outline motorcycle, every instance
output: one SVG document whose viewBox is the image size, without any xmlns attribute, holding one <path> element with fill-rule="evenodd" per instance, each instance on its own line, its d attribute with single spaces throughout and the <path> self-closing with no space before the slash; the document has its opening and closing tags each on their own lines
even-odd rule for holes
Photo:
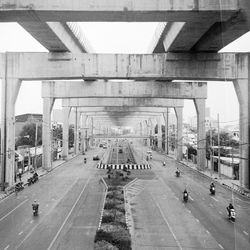
<svg viewBox="0 0 250 250">
<path fill-rule="evenodd" d="M 167 166 L 166 165 L 165 161 L 164 163 L 163 161 L 163 167 Z"/>
<path fill-rule="evenodd" d="M 18 192 L 24 189 L 23 182 L 20 182 L 16 184 L 15 187 L 15 191 Z"/>
<path fill-rule="evenodd" d="M 38 209 L 39 205 L 37 204 L 32 204 L 33 214 L 33 216 L 37 216 L 38 214 Z"/>
<path fill-rule="evenodd" d="M 180 177 L 180 171 L 176 171 L 175 174 L 176 172 L 176 177 Z"/>
<path fill-rule="evenodd" d="M 213 185 L 211 188 L 210 186 L 210 191 L 211 195 L 215 195 L 215 187 Z"/>
<path fill-rule="evenodd" d="M 236 213 L 234 209 L 230 209 L 229 211 L 228 209 L 228 219 L 232 221 L 233 222 L 235 222 Z"/>
<path fill-rule="evenodd" d="M 186 192 L 184 192 L 183 197 L 184 202 L 187 202 L 188 200 L 188 193 Z"/>
</svg>

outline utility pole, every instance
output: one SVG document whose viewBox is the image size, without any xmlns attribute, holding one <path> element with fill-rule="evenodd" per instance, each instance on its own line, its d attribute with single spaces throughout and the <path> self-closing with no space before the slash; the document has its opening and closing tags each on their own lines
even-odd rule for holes
<svg viewBox="0 0 250 250">
<path fill-rule="evenodd" d="M 217 118 L 218 128 L 218 173 L 219 177 L 221 177 L 221 173 L 220 158 L 220 131 L 219 118 L 219 114 L 217 114 Z"/>
<path fill-rule="evenodd" d="M 210 157 L 211 171 L 211 176 L 214 170 L 213 165 L 213 150 L 212 143 L 213 145 L 212 133 L 211 120 L 210 123 Z"/>
<path fill-rule="evenodd" d="M 37 169 L 37 144 L 38 130 L 38 122 L 36 122 L 35 125 L 36 125 L 35 136 L 35 149 L 34 164 L 34 170 L 36 173 Z"/>
</svg>

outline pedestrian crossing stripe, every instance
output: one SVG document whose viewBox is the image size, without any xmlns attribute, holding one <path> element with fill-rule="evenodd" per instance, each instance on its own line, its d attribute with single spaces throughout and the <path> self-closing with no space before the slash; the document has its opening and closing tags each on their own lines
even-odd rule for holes
<svg viewBox="0 0 250 250">
<path fill-rule="evenodd" d="M 130 170 L 147 169 L 151 169 L 151 166 L 148 164 L 97 164 L 97 168 L 100 169 L 106 169 L 111 168 L 109 169 L 123 170 L 126 166 L 126 169 Z"/>
</svg>

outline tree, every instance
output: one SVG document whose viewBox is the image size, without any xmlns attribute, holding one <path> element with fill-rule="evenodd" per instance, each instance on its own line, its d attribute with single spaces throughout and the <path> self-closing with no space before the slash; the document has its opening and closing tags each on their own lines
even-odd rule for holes
<svg viewBox="0 0 250 250">
<path fill-rule="evenodd" d="M 29 123 L 25 125 L 24 126 L 16 142 L 16 147 L 23 145 L 29 145 L 33 147 L 35 146 L 36 127 L 36 124 L 34 123 Z M 42 145 L 42 124 L 39 123 L 37 127 L 37 146 Z"/>
</svg>

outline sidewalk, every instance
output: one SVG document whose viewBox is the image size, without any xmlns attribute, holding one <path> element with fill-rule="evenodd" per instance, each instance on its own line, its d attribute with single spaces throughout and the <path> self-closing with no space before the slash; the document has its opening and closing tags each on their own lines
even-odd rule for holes
<svg viewBox="0 0 250 250">
<path fill-rule="evenodd" d="M 45 170 L 41 167 L 37 169 L 37 171 L 39 178 L 40 178 L 50 172 L 61 165 L 66 162 L 69 161 L 75 157 L 77 156 L 70 153 L 69 158 L 67 161 L 65 160 L 57 160 L 53 162 L 52 163 L 52 169 L 49 171 Z M 22 176 L 22 181 L 24 184 L 24 186 L 28 184 L 27 183 L 28 178 L 32 177 L 34 175 L 29 172 L 25 172 Z M 11 194 L 14 190 L 15 189 L 9 188 L 11 190 L 7 191 L 0 191 L 0 200 L 4 199 L 6 197 Z M 19 182 L 19 178 L 17 178 L 17 183 Z"/>
</svg>

